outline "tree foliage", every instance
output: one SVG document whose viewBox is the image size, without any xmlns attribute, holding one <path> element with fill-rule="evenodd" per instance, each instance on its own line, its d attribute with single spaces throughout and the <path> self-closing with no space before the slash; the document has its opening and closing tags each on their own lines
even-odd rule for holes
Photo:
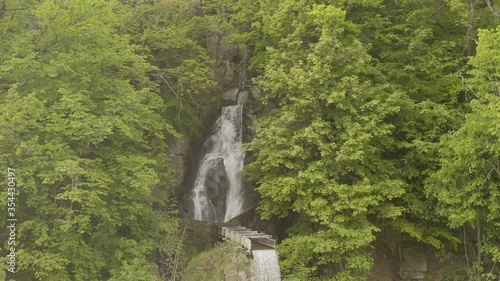
<svg viewBox="0 0 500 281">
<path fill-rule="evenodd" d="M 470 72 L 473 76 L 471 83 L 475 86 L 470 89 L 480 99 L 472 100 L 471 105 L 472 111 L 467 115 L 464 124 L 456 131 L 446 135 L 442 139 L 440 151 L 440 169 L 430 177 L 426 192 L 437 199 L 438 205 L 437 212 L 447 218 L 450 228 L 462 228 L 464 237 L 469 232 L 471 242 L 465 239 L 465 255 L 471 255 L 471 263 L 474 269 L 468 273 L 471 280 L 494 280 L 500 273 L 496 266 L 500 259 L 499 237 L 500 231 L 499 217 L 500 195 L 499 191 L 500 181 L 500 148 L 498 144 L 500 139 L 500 101 L 497 91 L 498 62 L 500 57 L 496 49 L 491 47 L 498 41 L 500 33 L 498 30 L 480 30 L 477 55 L 469 61 L 473 68 Z M 470 247 L 476 250 L 466 250 Z"/>
<path fill-rule="evenodd" d="M 473 113 L 462 126 L 465 113 L 470 112 L 468 101 L 480 92 L 496 94 L 497 78 L 496 38 L 491 31 L 477 31 L 498 23 L 495 5 L 478 1 L 421 1 L 339 1 L 334 4 L 324 1 L 259 1 L 251 6 L 247 1 L 239 1 L 233 23 L 236 28 L 234 41 L 250 45 L 254 52 L 252 67 L 260 74 L 258 81 L 263 89 L 262 102 L 278 105 L 270 114 L 261 118 L 256 126 L 257 138 L 247 147 L 256 152 L 257 160 L 247 167 L 247 173 L 255 182 L 262 197 L 260 209 L 265 219 L 274 216 L 295 218 L 280 249 L 285 276 L 301 280 L 310 279 L 363 280 L 370 266 L 369 244 L 379 238 L 393 239 L 397 243 L 423 242 L 445 251 L 455 251 L 463 238 L 449 227 L 447 214 L 436 210 L 453 192 L 442 197 L 430 196 L 428 183 L 442 167 L 445 158 L 442 147 L 452 147 L 444 135 L 462 133 L 477 109 L 472 105 Z M 496 105 L 492 105 L 489 113 L 491 122 L 495 122 Z M 479 141 L 473 141 L 478 148 L 489 149 Z M 455 165 L 467 170 L 467 161 Z M 493 128 L 486 120 L 482 129 Z M 490 139 L 491 147 L 499 147 L 496 141 Z M 476 57 L 476 45 L 478 32 L 480 37 Z M 472 174 L 462 174 L 471 179 Z"/>
<path fill-rule="evenodd" d="M 392 203 L 391 199 L 399 197 L 404 191 L 404 183 L 396 175 L 398 164 L 397 160 L 384 156 L 396 147 L 390 136 L 394 127 L 384 121 L 398 112 L 397 100 L 400 93 L 392 91 L 388 85 L 373 85 L 367 78 L 370 74 L 370 59 L 365 46 L 354 37 L 352 26 L 345 19 L 345 12 L 335 6 L 319 5 L 297 8 L 303 14 L 297 17 L 307 18 L 303 26 L 289 30 L 293 33 L 283 36 L 281 49 L 267 48 L 268 61 L 260 84 L 267 93 L 266 99 L 278 100 L 280 104 L 270 115 L 260 120 L 257 130 L 258 137 L 249 147 L 257 151 L 257 160 L 248 166 L 249 175 L 257 181 L 259 191 L 262 196 L 261 209 L 265 218 L 273 215 L 282 216 L 297 213 L 297 224 L 289 230 L 291 236 L 283 241 L 281 250 L 284 255 L 283 269 L 287 272 L 309 277 L 334 276 L 339 280 L 366 278 L 371 265 L 369 256 L 365 254 L 378 229 L 368 217 L 373 215 L 383 219 L 393 218 L 401 214 L 402 209 Z M 342 270 L 336 273 L 331 269 L 336 266 Z"/>
<path fill-rule="evenodd" d="M 174 129 L 175 119 L 169 115 L 170 109 L 166 101 L 172 99 L 161 95 L 161 85 L 151 79 L 151 72 L 158 72 L 158 67 L 150 63 L 151 56 L 159 55 L 138 45 L 133 36 L 142 36 L 123 27 L 134 28 L 118 11 L 124 10 L 124 4 L 114 1 L 6 1 L 0 23 L 0 86 L 1 160 L 2 166 L 15 168 L 18 182 L 18 269 L 32 280 L 157 280 L 153 270 L 158 266 L 147 258 L 162 242 L 167 232 L 173 240 L 178 230 L 178 221 L 164 208 L 169 208 L 167 199 L 174 192 L 168 188 L 169 174 L 169 161 L 166 154 L 166 138 L 178 135 Z M 184 75 L 189 72 L 190 59 L 185 59 L 171 70 Z M 191 88 L 203 88 L 205 81 L 188 81 Z M 190 77 L 178 77 L 179 81 Z"/>
<path fill-rule="evenodd" d="M 32 280 L 156 280 L 151 254 L 155 251 L 170 252 L 172 256 L 163 261 L 166 278 L 176 279 L 182 239 L 169 186 L 170 164 L 165 152 L 167 140 L 182 134 L 195 134 L 200 125 L 200 109 L 209 101 L 207 94 L 216 86 L 207 35 L 213 33 L 230 33 L 232 42 L 246 46 L 252 53 L 251 69 L 262 89 L 261 102 L 275 107 L 255 124 L 256 138 L 246 147 L 255 152 L 256 160 L 245 169 L 261 196 L 260 209 L 264 218 L 285 217 L 291 221 L 279 246 L 283 277 L 293 280 L 365 280 L 373 263 L 370 252 L 375 242 L 391 239 L 395 243 L 426 243 L 446 253 L 461 253 L 466 261 L 469 280 L 495 280 L 499 274 L 499 166 L 500 114 L 499 94 L 500 52 L 499 5 L 495 1 L 459 0 L 256 1 L 104 0 L 44 1 L 0 0 L 0 161 L 3 167 L 15 167 L 18 184 L 19 268 Z"/>
<path fill-rule="evenodd" d="M 157 68 L 149 73 L 153 80 L 160 85 L 160 95 L 163 99 L 166 107 L 165 116 L 168 120 L 174 120 L 173 125 L 180 131 L 195 134 L 199 128 L 199 113 L 201 104 L 205 103 L 207 94 L 215 88 L 214 75 L 212 71 L 212 60 L 209 55 L 209 51 L 206 46 L 206 34 L 214 29 L 215 22 L 211 17 L 205 16 L 196 1 L 167 0 L 155 1 L 142 1 L 133 0 L 124 1 L 118 16 L 124 21 L 120 30 L 131 35 L 132 41 L 141 47 L 141 52 L 148 55 L 147 60 Z"/>
</svg>

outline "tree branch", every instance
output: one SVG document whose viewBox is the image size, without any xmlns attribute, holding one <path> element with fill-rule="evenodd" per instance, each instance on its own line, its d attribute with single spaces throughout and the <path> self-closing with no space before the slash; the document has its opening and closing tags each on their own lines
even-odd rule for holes
<svg viewBox="0 0 500 281">
<path fill-rule="evenodd" d="M 466 233 L 466 229 L 464 225 L 463 228 L 463 237 L 464 249 L 465 257 L 468 269 L 469 267 L 470 269 L 470 265 L 468 255 L 469 257 L 467 247 Z"/>
<path fill-rule="evenodd" d="M 428 20 L 446 5 L 446 3 L 444 3 L 429 15 L 427 16 L 425 21 L 428 22 Z"/>
<path fill-rule="evenodd" d="M 497 17 L 498 15 L 498 13 L 494 10 L 492 5 L 491 0 L 485 0 L 486 3 L 488 7 L 493 14 L 494 17 Z"/>
<path fill-rule="evenodd" d="M 475 5 L 474 0 L 469 0 L 469 10 L 468 21 L 467 32 L 466 34 L 468 39 L 467 39 L 462 51 L 464 55 L 469 57 L 474 55 L 475 48 L 474 47 L 472 43 L 474 40 L 473 36 L 472 36 L 476 29 L 475 16 Z"/>
<path fill-rule="evenodd" d="M 487 159 L 486 160 L 491 166 L 493 171 L 494 170 L 500 177 L 500 164 L 499 166 L 495 166 L 492 162 Z"/>
<path fill-rule="evenodd" d="M 467 92 L 468 94 L 469 90 L 473 93 L 476 98 L 479 99 L 479 97 L 475 92 L 473 89 L 468 83 L 465 78 L 462 74 L 463 73 L 459 73 L 459 76 L 462 80 L 462 85 L 466 86 L 465 98 L 468 102 L 469 101 L 467 97 Z"/>
<path fill-rule="evenodd" d="M 163 74 L 152 74 L 160 78 L 166 83 L 169 88 L 174 94 L 177 97 L 175 98 L 179 98 L 179 96 L 176 91 L 172 88 L 167 79 L 163 77 Z"/>
</svg>

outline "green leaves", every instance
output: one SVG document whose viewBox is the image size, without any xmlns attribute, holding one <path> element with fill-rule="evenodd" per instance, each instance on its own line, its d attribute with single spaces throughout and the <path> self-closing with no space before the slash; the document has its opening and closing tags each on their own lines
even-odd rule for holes
<svg viewBox="0 0 500 281">
<path fill-rule="evenodd" d="M 368 218 L 372 214 L 384 219 L 391 219 L 400 215 L 402 210 L 391 202 L 404 193 L 404 184 L 397 176 L 397 161 L 382 156 L 396 147 L 390 136 L 394 127 L 384 121 L 399 111 L 392 105 L 385 85 L 373 85 L 364 77 L 368 73 L 370 59 L 365 46 L 355 38 L 352 25 L 344 19 L 346 13 L 337 7 L 325 5 L 313 5 L 302 9 L 295 19 L 303 24 L 289 35 L 287 29 L 276 31 L 286 33 L 276 42 L 277 48 L 268 48 L 266 55 L 269 59 L 259 83 L 264 89 L 264 101 L 277 100 L 281 106 L 260 120 L 256 128 L 258 136 L 248 147 L 256 151 L 257 160 L 246 167 L 249 177 L 257 182 L 257 189 L 262 197 L 260 208 L 264 217 L 300 215 L 295 227 L 290 228 L 290 236 L 281 243 L 284 270 L 294 279 L 296 275 L 291 272 L 297 269 L 299 278 L 331 277 L 341 280 L 366 278 L 371 259 L 364 253 L 379 230 Z M 297 30 L 315 30 L 303 43 L 301 36 L 296 36 Z M 276 26 L 283 24 L 280 17 L 263 19 L 276 22 Z M 339 264 L 343 270 L 332 270 L 332 264 Z"/>
<path fill-rule="evenodd" d="M 476 206 L 480 208 L 494 208 L 488 211 L 489 216 L 496 216 L 498 203 L 496 193 L 499 175 L 496 168 L 497 159 L 500 152 L 496 143 L 500 131 L 497 125 L 499 116 L 498 109 L 498 98 L 492 96 L 486 105 L 476 101 L 472 103 L 473 112 L 467 116 L 467 120 L 459 130 L 443 139 L 443 146 L 441 150 L 443 157 L 440 171 L 432 177 L 442 183 L 442 187 L 428 191 L 436 194 L 444 205 L 451 206 L 456 210 L 450 222 L 454 227 L 460 226 L 467 222 L 473 222 L 474 218 L 478 216 Z M 455 196 L 449 196 L 452 192 Z"/>
<path fill-rule="evenodd" d="M 496 94 L 497 60 L 496 55 L 497 31 L 481 31 L 477 57 L 471 58 L 471 78 L 459 73 L 466 67 L 465 55 L 473 54 L 476 28 L 492 25 L 496 20 L 487 14 L 487 8 L 476 0 L 466 4 L 455 1 L 416 1 L 366 1 L 326 3 L 322 1 L 303 1 L 272 3 L 261 1 L 251 5 L 241 0 L 233 23 L 241 31 L 234 38 L 252 47 L 254 52 L 252 67 L 261 75 L 257 80 L 263 90 L 261 102 L 278 105 L 271 113 L 261 118 L 256 126 L 257 137 L 247 147 L 256 152 L 257 160 L 247 166 L 247 174 L 256 184 L 262 199 L 260 208 L 265 219 L 274 216 L 296 218 L 289 228 L 289 234 L 282 244 L 283 263 L 291 279 L 312 279 L 324 276 L 340 280 L 361 279 L 369 261 L 362 252 L 375 238 L 374 233 L 380 230 L 383 238 L 396 230 L 396 241 L 420 241 L 441 249 L 455 249 L 462 239 L 449 229 L 444 218 L 436 213 L 435 205 L 463 204 L 453 220 L 471 222 L 479 215 L 471 204 L 498 206 L 484 201 L 497 195 L 472 193 L 485 183 L 484 177 L 471 187 L 466 200 L 456 199 L 451 192 L 431 196 L 425 182 L 440 166 L 454 164 L 460 176 L 446 175 L 452 186 L 478 176 L 470 170 L 483 167 L 485 154 L 476 138 L 454 135 L 443 140 L 449 150 L 452 146 L 452 140 L 459 137 L 477 145 L 470 153 L 477 156 L 458 161 L 458 157 L 439 153 L 441 137 L 460 127 L 468 105 L 459 103 L 472 97 L 471 90 L 478 96 L 487 95 L 484 105 L 494 102 L 487 93 Z M 340 243 L 321 252 L 313 251 L 320 242 L 314 236 L 322 232 L 324 242 L 341 238 L 352 246 Z M 494 125 L 475 126 L 488 132 Z M 490 110 L 488 122 L 498 123 Z M 495 146 L 498 142 L 494 137 L 485 140 Z M 489 209 L 479 212 L 483 214 L 498 211 Z M 364 234 L 366 238 L 356 237 L 355 231 Z M 333 270 L 332 264 L 345 268 Z M 471 148 L 465 141 L 459 146 Z M 346 270 L 350 266 L 361 270 Z M 495 150 L 487 144 L 484 149 Z"/>
<path fill-rule="evenodd" d="M 19 210 L 19 239 L 24 244 L 18 258 L 19 266 L 32 280 L 106 280 L 110 278 L 125 280 L 124 273 L 132 280 L 155 280 L 153 273 L 155 266 L 145 259 L 152 252 L 162 230 L 155 227 L 161 218 L 177 228 L 177 222 L 152 209 L 153 204 L 164 206 L 164 194 L 153 197 L 151 189 L 166 190 L 168 173 L 165 167 L 165 137 L 176 134 L 169 120 L 165 120 L 163 100 L 158 93 L 158 86 L 149 80 L 148 73 L 156 69 L 136 52 L 138 47 L 131 43 L 128 36 L 118 33 L 117 3 L 113 1 L 95 1 L 80 0 L 71 2 L 46 1 L 29 6 L 0 20 L 2 48 L 9 46 L 0 56 L 0 119 L 2 123 L 0 153 L 2 166 L 19 168 Z"/>
<path fill-rule="evenodd" d="M 476 230 L 475 242 L 480 250 L 474 258 L 477 262 L 479 275 L 484 272 L 488 272 L 493 265 L 500 260 L 498 247 L 493 245 L 500 238 L 498 221 L 500 212 L 500 193 L 498 188 L 500 184 L 500 175 L 498 167 L 500 156 L 500 150 L 498 144 L 500 137 L 500 114 L 499 110 L 500 100 L 497 96 L 485 95 L 485 100 L 473 101 L 471 105 L 473 111 L 468 115 L 465 123 L 460 129 L 444 137 L 440 151 L 441 159 L 441 167 L 430 179 L 426 191 L 428 195 L 437 199 L 438 213 L 447 219 L 451 228 L 471 228 Z M 481 251 L 485 252 L 483 257 Z"/>
<path fill-rule="evenodd" d="M 500 260 L 498 244 L 500 227 L 498 223 L 500 211 L 500 171 L 499 167 L 500 151 L 498 144 L 500 137 L 500 100 L 497 92 L 496 78 L 498 70 L 496 66 L 500 60 L 491 45 L 497 39 L 499 32 L 482 30 L 480 34 L 480 39 L 477 49 L 477 55 L 470 60 L 470 65 L 474 67 L 470 72 L 473 76 L 471 80 L 475 88 L 470 88 L 478 99 L 471 102 L 472 112 L 466 115 L 466 120 L 460 128 L 442 138 L 439 152 L 441 157 L 439 170 L 430 177 L 426 189 L 426 193 L 437 200 L 437 210 L 439 214 L 446 218 L 451 228 L 462 228 L 464 232 L 464 245 L 467 257 L 472 256 L 473 264 L 468 272 L 469 279 L 478 280 L 493 280 L 495 274 L 499 275 L 494 265 Z M 467 251 L 467 243 L 474 243 L 478 246 L 473 255 Z M 469 229 L 474 231 L 473 238 L 466 239 L 465 235 Z"/>
<path fill-rule="evenodd" d="M 195 134 L 199 128 L 200 105 L 206 102 L 208 93 L 215 88 L 214 75 L 212 71 L 212 62 L 207 46 L 206 33 L 211 32 L 216 32 L 217 21 L 209 16 L 201 16 L 197 1 L 166 0 L 145 2 L 133 0 L 119 6 L 121 19 L 120 28 L 122 32 L 130 35 L 131 41 L 138 45 L 138 51 L 148 56 L 148 62 L 156 67 L 147 73 L 160 86 L 160 97 L 164 100 L 159 104 L 165 104 L 165 110 L 161 117 L 175 121 L 171 124 L 178 130 L 190 134 Z"/>
<path fill-rule="evenodd" d="M 500 43 L 500 27 L 492 30 L 480 29 L 478 34 L 480 42 L 477 48 L 477 55 L 470 59 L 470 63 L 474 68 L 469 72 L 474 76 L 471 80 L 472 87 L 472 91 L 477 91 L 475 94 L 480 96 L 488 94 L 499 96 L 500 94 L 500 63 L 499 65 L 500 57 L 500 52 L 497 47 Z"/>
</svg>

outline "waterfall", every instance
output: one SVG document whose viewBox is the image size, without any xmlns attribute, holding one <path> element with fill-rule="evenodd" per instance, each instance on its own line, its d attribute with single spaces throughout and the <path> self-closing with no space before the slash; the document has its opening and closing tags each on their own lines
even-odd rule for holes
<svg viewBox="0 0 500 281">
<path fill-rule="evenodd" d="M 201 161 L 199 167 L 194 184 L 192 195 L 194 205 L 193 212 L 195 220 L 217 222 L 225 222 L 235 217 L 243 212 L 243 198 L 242 194 L 243 186 L 241 173 L 244 165 L 245 152 L 241 145 L 242 141 L 243 127 L 243 111 L 244 105 L 247 99 L 248 92 L 244 91 L 239 93 L 236 105 L 227 106 L 222 108 L 221 116 L 216 121 L 211 134 L 204 144 L 206 152 Z"/>
<path fill-rule="evenodd" d="M 252 251 L 256 273 L 257 280 L 262 281 L 279 281 L 281 280 L 279 264 L 278 263 L 278 257 L 275 249 L 268 249 L 264 250 L 254 250 Z"/>
</svg>

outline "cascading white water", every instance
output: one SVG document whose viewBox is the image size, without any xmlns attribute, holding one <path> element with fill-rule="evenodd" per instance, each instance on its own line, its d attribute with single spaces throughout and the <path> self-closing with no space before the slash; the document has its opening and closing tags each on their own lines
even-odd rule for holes
<svg viewBox="0 0 500 281">
<path fill-rule="evenodd" d="M 280 271 L 277 254 L 275 249 L 267 249 L 265 250 L 254 250 L 252 251 L 256 273 L 257 280 L 262 281 L 281 281 Z"/>
<path fill-rule="evenodd" d="M 204 144 L 207 148 L 206 153 L 201 161 L 194 185 L 192 196 L 194 207 L 193 211 L 195 220 L 219 222 L 225 222 L 235 217 L 243 212 L 242 179 L 241 175 L 244 163 L 245 152 L 242 146 L 243 110 L 244 105 L 247 99 L 248 92 L 240 92 L 238 96 L 238 100 L 236 105 L 227 106 L 222 108 L 221 116 L 216 121 L 212 134 Z"/>
</svg>

